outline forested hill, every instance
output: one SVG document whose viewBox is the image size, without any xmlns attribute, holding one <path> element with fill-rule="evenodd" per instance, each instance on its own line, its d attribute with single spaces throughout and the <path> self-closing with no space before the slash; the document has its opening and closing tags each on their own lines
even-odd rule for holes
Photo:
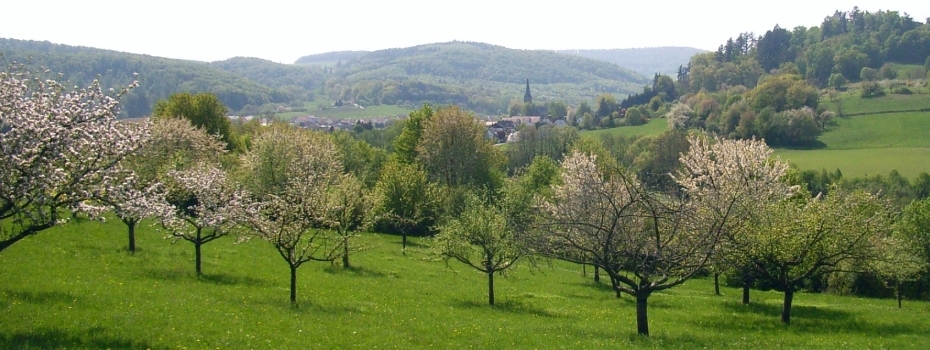
<svg viewBox="0 0 930 350">
<path fill-rule="evenodd" d="M 713 92 L 724 87 L 742 85 L 752 89 L 762 75 L 774 72 L 792 72 L 822 87 L 829 85 L 841 86 L 847 82 L 853 82 L 886 79 L 926 79 L 926 73 L 917 68 L 908 70 L 908 76 L 895 76 L 894 65 L 923 65 L 930 69 L 930 25 L 915 20 L 906 13 L 902 14 L 896 11 L 884 11 L 870 12 L 855 8 L 850 11 L 837 11 L 832 15 L 826 16 L 820 26 L 786 29 L 776 25 L 764 34 L 744 33 L 728 40 L 714 52 L 695 55 L 679 77 L 684 89 L 695 93 L 702 90 Z"/>
<path fill-rule="evenodd" d="M 122 112 L 126 116 L 133 117 L 149 115 L 155 101 L 179 91 L 199 92 L 206 91 L 216 93 L 225 104 L 235 111 L 247 105 L 259 106 L 271 102 L 274 89 L 255 82 L 243 76 L 203 62 L 172 59 L 92 48 L 71 46 L 37 41 L 30 41 L 0 38 L 0 54 L 5 64 L 14 61 L 27 64 L 34 69 L 43 67 L 54 73 L 62 73 L 64 80 L 73 85 L 86 86 L 94 79 L 99 77 L 103 86 L 116 88 L 130 84 L 134 79 L 138 79 L 141 85 L 124 98 Z M 139 73 L 134 78 L 133 73 Z"/>
<path fill-rule="evenodd" d="M 639 74 L 612 64 L 591 59 L 559 54 L 553 51 L 533 50 L 517 50 L 488 44 L 468 42 L 450 42 L 370 52 L 343 63 L 333 71 L 336 78 L 327 83 L 327 92 L 333 99 L 353 99 L 368 104 L 419 103 L 425 101 L 440 103 L 455 103 L 480 112 L 499 113 L 505 110 L 511 98 L 522 100 L 526 79 L 529 79 L 535 102 L 560 100 L 571 103 L 589 100 L 602 93 L 625 95 L 638 90 L 647 80 Z"/>
<path fill-rule="evenodd" d="M 295 61 L 295 65 L 311 65 L 328 66 L 341 65 L 342 62 L 352 60 L 360 57 L 370 52 L 368 51 L 339 51 L 335 52 L 330 52 L 305 56 L 300 58 Z"/>
<path fill-rule="evenodd" d="M 561 50 L 556 52 L 590 58 L 615 64 L 634 71 L 645 76 L 651 76 L 656 73 L 662 74 L 675 75 L 679 67 L 687 64 L 693 55 L 707 51 L 689 47 L 656 47 L 652 48 L 611 49 L 597 50 Z"/>
</svg>

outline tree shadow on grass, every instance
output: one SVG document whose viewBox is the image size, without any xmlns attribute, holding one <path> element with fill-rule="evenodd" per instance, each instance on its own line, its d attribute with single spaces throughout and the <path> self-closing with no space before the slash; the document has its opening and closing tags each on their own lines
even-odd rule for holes
<svg viewBox="0 0 930 350">
<path fill-rule="evenodd" d="M 884 324 L 857 317 L 851 312 L 831 308 L 801 305 L 792 306 L 791 325 L 784 325 L 780 319 L 782 305 L 778 303 L 758 303 L 747 305 L 743 305 L 737 302 L 726 302 L 723 307 L 730 313 L 723 313 L 709 317 L 697 317 L 690 320 L 704 327 L 708 327 L 723 332 L 736 329 L 777 330 L 789 330 L 802 333 L 821 333 L 825 334 L 840 333 L 855 333 L 878 337 L 893 335 L 921 334 L 927 331 L 916 324 L 902 323 Z"/>
<path fill-rule="evenodd" d="M 783 149 L 792 150 L 819 150 L 824 149 L 828 146 L 820 140 L 816 140 L 809 143 L 802 144 L 796 145 L 792 145 L 776 146 Z"/>
<path fill-rule="evenodd" d="M 173 281 L 177 282 L 182 281 L 200 280 L 218 285 L 242 285 L 265 286 L 270 285 L 269 281 L 262 279 L 249 276 L 224 273 L 208 273 L 198 276 L 192 271 L 177 269 L 142 269 L 140 275 L 144 278 L 165 281 Z"/>
<path fill-rule="evenodd" d="M 57 329 L 41 328 L 31 330 L 27 332 L 0 334 L 0 347 L 11 349 L 47 349 L 70 348 L 113 349 L 152 349 L 153 346 L 140 340 L 119 338 L 105 335 L 102 328 L 93 328 L 76 332 Z"/>
<path fill-rule="evenodd" d="M 8 289 L 1 293 L 0 296 L 14 300 L 27 303 L 38 304 L 63 303 L 72 303 L 76 298 L 66 293 L 58 292 L 34 291 L 24 291 Z"/>
<path fill-rule="evenodd" d="M 792 319 L 801 318 L 808 320 L 812 319 L 829 320 L 840 322 L 846 321 L 852 318 L 852 314 L 846 311 L 829 308 L 815 306 L 797 305 L 792 305 L 791 312 Z M 732 301 L 724 302 L 724 308 L 728 311 L 739 314 L 755 314 L 770 317 L 780 318 L 782 310 L 782 303 L 752 303 L 749 305 L 744 305 L 740 303 Z"/>
<path fill-rule="evenodd" d="M 216 273 L 212 274 L 204 274 L 200 276 L 200 280 L 208 281 L 218 285 L 247 285 L 251 286 L 270 285 L 270 283 L 266 280 L 249 276 L 228 274 L 224 273 Z"/>
<path fill-rule="evenodd" d="M 454 307 L 462 309 L 486 309 L 496 311 L 516 314 L 540 316 L 552 318 L 561 318 L 568 317 L 568 315 L 559 314 L 537 306 L 518 297 L 519 298 L 510 298 L 496 301 L 495 305 L 491 306 L 486 302 L 481 302 L 470 300 L 458 300 L 452 303 Z"/>
<path fill-rule="evenodd" d="M 347 268 L 340 266 L 333 265 L 328 267 L 324 268 L 324 272 L 335 275 L 346 275 L 360 277 L 384 277 L 388 275 L 381 271 L 371 269 L 364 267 L 355 266 L 351 266 Z"/>
</svg>

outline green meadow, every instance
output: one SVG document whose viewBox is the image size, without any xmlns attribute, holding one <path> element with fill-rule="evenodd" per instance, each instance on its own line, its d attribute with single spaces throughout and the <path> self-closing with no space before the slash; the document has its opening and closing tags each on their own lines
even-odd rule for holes
<svg viewBox="0 0 930 350">
<path fill-rule="evenodd" d="M 650 338 L 635 335 L 635 303 L 628 295 L 616 300 L 608 285 L 593 283 L 590 269 L 584 277 L 580 266 L 554 262 L 521 269 L 495 281 L 498 306 L 486 305 L 486 278 L 459 264 L 434 261 L 427 252 L 429 239 L 415 239 L 407 255 L 401 254 L 399 236 L 365 234 L 362 238 L 374 248 L 351 257 L 354 267 L 347 269 L 327 263 L 308 263 L 299 269 L 298 308 L 288 304 L 288 271 L 284 262 L 270 246 L 258 240 L 236 245 L 232 237 L 204 245 L 204 275 L 198 278 L 193 271 L 193 247 L 185 242 L 172 243 L 147 226 L 140 229 L 137 254 L 125 252 L 125 227 L 119 222 L 80 221 L 47 230 L 0 253 L 0 349 L 161 348 L 275 348 L 325 349 L 334 348 L 470 348 L 493 349 L 530 348 L 806 348 L 925 348 L 930 341 L 930 303 L 906 301 L 900 310 L 892 300 L 803 293 L 796 296 L 791 326 L 780 323 L 781 293 L 753 290 L 751 306 L 740 305 L 740 290 L 723 287 L 723 296 L 714 296 L 711 279 L 695 278 L 681 286 L 655 294 L 649 299 Z"/>
<path fill-rule="evenodd" d="M 362 119 L 402 115 L 406 115 L 410 113 L 412 109 L 391 105 L 367 106 L 363 108 L 347 107 L 332 108 L 323 110 L 317 108 L 316 101 L 307 104 L 307 111 L 303 112 L 291 112 L 279 113 L 274 116 L 281 120 L 289 120 L 294 117 L 311 115 L 321 117 L 347 119 Z"/>
<path fill-rule="evenodd" d="M 587 131 L 582 132 L 583 135 L 600 135 L 604 134 L 611 135 L 619 135 L 628 137 L 633 136 L 654 136 L 659 135 L 668 130 L 668 123 L 666 119 L 662 118 L 651 118 L 646 124 L 635 126 L 627 126 L 612 128 Z"/>
</svg>

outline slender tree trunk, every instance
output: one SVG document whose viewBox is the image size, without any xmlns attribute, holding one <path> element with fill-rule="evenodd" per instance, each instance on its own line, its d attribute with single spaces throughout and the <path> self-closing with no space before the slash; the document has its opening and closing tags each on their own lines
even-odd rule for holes
<svg viewBox="0 0 930 350">
<path fill-rule="evenodd" d="M 791 310 L 794 292 L 793 287 L 789 287 L 785 289 L 783 309 L 781 317 L 781 321 L 786 325 L 790 324 Z"/>
<path fill-rule="evenodd" d="M 622 294 L 622 293 L 618 287 L 618 281 L 612 277 L 611 278 L 611 285 L 615 292 L 615 297 L 617 298 L 621 298 Z"/>
<path fill-rule="evenodd" d="M 636 305 L 637 327 L 638 334 L 648 336 L 649 334 L 648 322 L 647 311 L 647 301 L 648 295 L 637 295 L 636 300 L 637 301 Z"/>
<path fill-rule="evenodd" d="M 198 276 L 202 275 L 201 260 L 202 262 L 201 253 L 201 248 L 202 244 L 199 240 L 194 243 L 195 247 L 195 267 L 196 273 Z"/>
<path fill-rule="evenodd" d="M 596 283 L 600 283 L 600 278 L 599 267 L 595 265 L 594 274 L 594 280 Z"/>
<path fill-rule="evenodd" d="M 129 242 L 128 244 L 128 248 L 131 253 L 135 253 L 136 249 L 135 238 L 135 229 L 137 225 L 136 220 L 130 220 L 126 222 L 128 229 L 128 238 Z"/>
<path fill-rule="evenodd" d="M 350 267 L 349 262 L 349 248 L 348 243 L 349 245 L 348 238 L 344 236 L 343 243 L 343 248 L 342 263 L 344 268 L 348 268 Z"/>
<path fill-rule="evenodd" d="M 586 264 L 582 264 L 583 269 L 582 272 L 582 276 L 585 277 L 586 277 L 586 266 L 587 266 Z"/>
<path fill-rule="evenodd" d="M 489 270 L 488 274 L 487 272 L 488 278 L 488 297 L 489 305 L 493 306 L 494 304 L 494 289 L 493 270 Z"/>
<path fill-rule="evenodd" d="M 293 266 L 290 266 L 290 301 L 291 305 L 296 305 L 297 301 L 297 267 Z"/>
<path fill-rule="evenodd" d="M 897 302 L 899 309 L 902 308 L 902 283 L 899 281 L 896 282 L 895 290 L 896 294 Z"/>
<path fill-rule="evenodd" d="M 719 278 L 719 274 L 718 272 L 714 272 L 714 285 L 715 295 L 719 296 L 720 295 L 721 295 L 720 291 Z"/>
<path fill-rule="evenodd" d="M 197 227 L 196 236 L 196 240 L 194 241 L 195 249 L 195 269 L 198 276 L 202 275 L 201 262 L 201 248 L 202 242 L 201 235 L 202 229 Z"/>
<path fill-rule="evenodd" d="M 402 251 L 405 256 L 406 253 L 407 237 L 406 233 L 403 233 L 402 236 Z"/>
</svg>

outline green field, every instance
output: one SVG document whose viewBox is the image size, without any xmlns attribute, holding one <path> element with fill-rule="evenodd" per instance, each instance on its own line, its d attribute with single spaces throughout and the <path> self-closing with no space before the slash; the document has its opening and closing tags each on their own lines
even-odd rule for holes
<svg viewBox="0 0 930 350">
<path fill-rule="evenodd" d="M 876 149 L 822 150 L 794 150 L 776 149 L 774 155 L 797 166 L 803 170 L 823 170 L 832 171 L 839 168 L 845 177 L 858 177 L 868 175 L 887 175 L 893 170 L 897 170 L 902 176 L 912 179 L 922 172 L 930 172 L 930 148 L 881 148 Z"/>
<path fill-rule="evenodd" d="M 646 124 L 635 126 L 628 126 L 604 129 L 585 131 L 580 132 L 583 135 L 599 135 L 603 134 L 628 136 L 657 136 L 668 130 L 668 123 L 666 119 L 662 118 L 652 118 Z"/>
<path fill-rule="evenodd" d="M 823 103 L 825 107 L 838 113 L 841 105 L 844 115 L 857 114 L 877 113 L 893 111 L 911 111 L 930 108 L 930 97 L 926 93 L 911 95 L 888 95 L 880 97 L 864 99 L 859 97 L 859 90 L 850 91 L 842 93 L 841 98 L 836 101 L 825 100 Z"/>
<path fill-rule="evenodd" d="M 900 112 L 893 113 L 856 116 L 836 119 L 837 126 L 821 135 L 819 140 L 825 144 L 827 149 L 864 149 L 887 148 L 917 148 L 930 147 L 930 112 Z"/>
<path fill-rule="evenodd" d="M 930 303 L 905 301 L 903 309 L 897 309 L 894 301 L 803 293 L 795 296 L 792 324 L 784 327 L 779 320 L 781 293 L 753 291 L 753 305 L 741 306 L 737 289 L 723 288 L 723 296 L 714 297 L 709 279 L 695 279 L 673 289 L 654 294 L 649 301 L 650 339 L 635 335 L 635 303 L 628 295 L 616 300 L 608 287 L 581 276 L 581 267 L 559 263 L 545 264 L 534 270 L 522 269 L 496 280 L 498 307 L 486 306 L 486 279 L 460 265 L 428 260 L 423 253 L 428 240 L 412 240 L 416 248 L 402 256 L 398 236 L 364 235 L 376 248 L 353 257 L 356 268 L 347 270 L 324 263 L 308 263 L 299 270 L 299 309 L 288 306 L 288 275 L 285 263 L 269 245 L 256 241 L 234 246 L 233 239 L 222 239 L 204 246 L 204 276 L 199 278 L 193 274 L 193 247 L 185 242 L 172 244 L 146 227 L 140 230 L 139 250 L 134 256 L 124 251 L 125 227 L 117 221 L 72 223 L 40 233 L 0 253 L 0 348 L 33 349 L 66 348 L 293 348 L 297 349 L 370 348 L 652 348 L 925 348 L 930 342 Z"/>
<path fill-rule="evenodd" d="M 311 115 L 319 117 L 323 117 L 349 119 L 362 119 L 402 115 L 408 115 L 412 110 L 407 108 L 393 105 L 389 105 L 367 106 L 363 108 L 346 107 L 334 108 L 323 110 L 318 109 L 316 104 L 307 104 L 308 111 L 302 112 L 289 112 L 276 114 L 276 118 L 283 120 L 289 120 L 296 116 L 304 116 Z"/>
</svg>

